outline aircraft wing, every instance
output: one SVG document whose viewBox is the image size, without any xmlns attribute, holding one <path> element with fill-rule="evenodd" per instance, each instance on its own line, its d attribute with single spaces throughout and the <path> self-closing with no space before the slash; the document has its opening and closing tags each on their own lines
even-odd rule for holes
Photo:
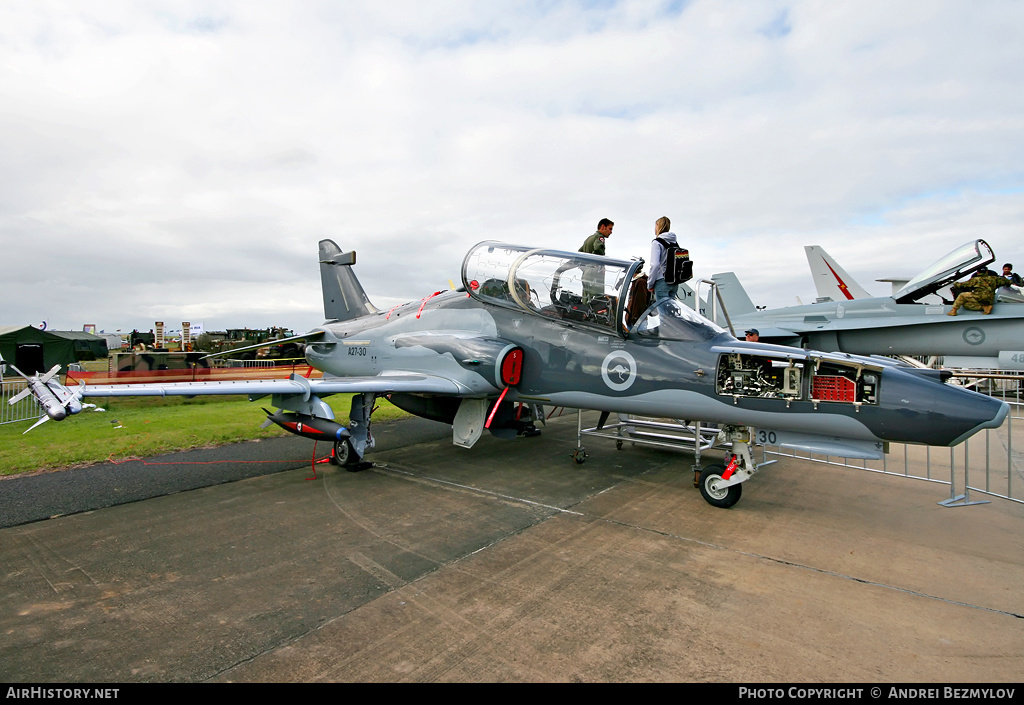
<svg viewBox="0 0 1024 705">
<path fill-rule="evenodd" d="M 467 391 L 455 382 L 438 376 L 412 373 L 408 374 L 386 374 L 362 377 L 329 377 L 321 379 L 308 379 L 294 374 L 290 379 L 225 381 L 83 386 L 79 388 L 83 397 L 160 396 L 242 395 L 256 397 L 273 394 L 280 395 L 321 395 L 341 393 L 360 393 L 371 392 L 382 394 L 397 392 L 448 395 L 458 395 Z"/>
</svg>

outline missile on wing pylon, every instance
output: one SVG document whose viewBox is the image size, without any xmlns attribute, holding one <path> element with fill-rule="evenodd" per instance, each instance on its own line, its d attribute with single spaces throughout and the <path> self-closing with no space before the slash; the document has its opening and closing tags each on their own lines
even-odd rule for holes
<svg viewBox="0 0 1024 705">
<path fill-rule="evenodd" d="M 263 425 L 264 429 L 271 422 L 290 432 L 300 436 L 312 439 L 332 442 L 349 438 L 350 434 L 349 429 L 333 420 L 280 410 L 272 413 L 265 408 L 263 409 L 267 414 L 267 421 Z"/>
</svg>

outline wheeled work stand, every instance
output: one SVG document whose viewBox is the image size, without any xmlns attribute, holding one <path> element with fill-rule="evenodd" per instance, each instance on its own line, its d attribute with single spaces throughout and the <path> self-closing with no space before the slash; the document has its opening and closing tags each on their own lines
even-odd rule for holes
<svg viewBox="0 0 1024 705">
<path fill-rule="evenodd" d="M 588 457 L 582 442 L 584 435 L 614 440 L 619 451 L 627 443 L 694 452 L 694 486 L 700 488 L 702 496 L 712 505 L 725 508 L 730 507 L 738 501 L 742 489 L 741 484 L 751 477 L 758 469 L 776 461 L 763 461 L 759 465 L 754 461 L 751 442 L 753 429 L 743 426 L 719 426 L 694 421 L 659 419 L 620 414 L 618 423 L 607 424 L 609 413 L 603 411 L 596 427 L 583 429 L 582 410 L 578 410 L 577 425 L 577 446 L 572 458 L 581 465 Z M 716 445 L 726 451 L 725 463 L 701 468 L 701 453 Z"/>
</svg>

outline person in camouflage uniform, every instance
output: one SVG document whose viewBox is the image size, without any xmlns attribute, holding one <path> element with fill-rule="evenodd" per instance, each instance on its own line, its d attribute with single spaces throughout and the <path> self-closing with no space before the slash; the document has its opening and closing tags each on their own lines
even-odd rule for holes
<svg viewBox="0 0 1024 705">
<path fill-rule="evenodd" d="M 958 309 L 962 307 L 971 310 L 981 310 L 983 314 L 991 314 L 995 298 L 995 290 L 1002 286 L 1009 286 L 1011 281 L 1006 278 L 995 274 L 986 268 L 982 268 L 975 276 L 959 287 L 961 291 L 954 301 L 952 309 L 947 315 L 956 316 Z"/>
</svg>

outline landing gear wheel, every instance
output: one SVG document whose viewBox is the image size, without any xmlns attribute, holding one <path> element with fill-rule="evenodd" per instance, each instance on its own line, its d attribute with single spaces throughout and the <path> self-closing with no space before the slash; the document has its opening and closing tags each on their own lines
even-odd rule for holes
<svg viewBox="0 0 1024 705">
<path fill-rule="evenodd" d="M 358 463 L 360 460 L 348 439 L 340 439 L 335 442 L 334 447 L 334 453 L 331 459 L 332 463 L 339 466 L 352 466 Z"/>
<path fill-rule="evenodd" d="M 573 460 L 578 464 L 583 464 L 588 457 L 583 448 L 580 448 L 573 452 Z"/>
<path fill-rule="evenodd" d="M 721 508 L 729 508 L 736 504 L 742 495 L 742 483 L 721 488 L 717 486 L 723 482 L 722 474 L 725 470 L 724 465 L 712 465 L 705 468 L 700 475 L 699 489 L 704 499 L 713 506 Z"/>
<path fill-rule="evenodd" d="M 615 443 L 616 450 L 622 450 L 623 446 L 623 441 L 619 440 Z"/>
</svg>

